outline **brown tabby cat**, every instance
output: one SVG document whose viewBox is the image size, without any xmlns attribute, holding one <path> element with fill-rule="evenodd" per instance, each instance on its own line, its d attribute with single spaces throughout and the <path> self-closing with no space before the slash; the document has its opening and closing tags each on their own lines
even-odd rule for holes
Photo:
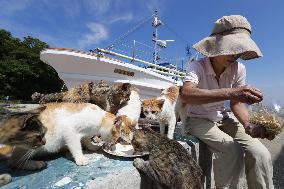
<svg viewBox="0 0 284 189">
<path fill-rule="evenodd" d="M 0 126 L 0 144 L 4 144 L 12 146 L 16 146 L 20 148 L 24 149 L 28 152 L 32 150 L 45 144 L 45 139 L 44 134 L 45 136 L 46 128 L 42 124 L 38 118 L 39 113 L 46 107 L 42 107 L 31 111 L 15 113 L 10 113 L 5 115 L 1 115 Z M 0 186 L 7 184 L 11 181 L 11 176 L 8 174 L 0 174 Z M 18 166 L 24 165 L 29 157 L 29 153 L 27 153 L 17 163 Z M 11 152 L 5 148 L 1 148 L 0 154 L 4 155 L 9 152 Z"/>
<path fill-rule="evenodd" d="M 133 163 L 136 168 L 144 173 L 155 181 L 159 186 L 163 188 L 180 189 L 198 189 L 203 188 L 201 181 L 202 170 L 199 166 L 183 146 L 176 141 L 172 140 L 153 131 L 149 128 L 145 128 L 142 130 L 136 130 L 133 137 L 132 144 L 136 153 L 139 153 L 147 151 L 150 153 L 148 162 L 140 158 L 136 158 Z"/>
<path fill-rule="evenodd" d="M 120 108 L 128 101 L 131 92 L 130 88 L 132 84 L 126 83 L 121 83 L 110 86 L 106 83 L 102 81 L 98 83 L 94 83 L 92 82 L 76 86 L 76 87 L 72 88 L 65 92 L 46 94 L 41 94 L 36 92 L 32 94 L 32 101 L 42 104 L 50 102 L 87 102 L 98 105 L 100 107 L 104 110 L 114 114 L 116 114 L 119 108 Z"/>
</svg>

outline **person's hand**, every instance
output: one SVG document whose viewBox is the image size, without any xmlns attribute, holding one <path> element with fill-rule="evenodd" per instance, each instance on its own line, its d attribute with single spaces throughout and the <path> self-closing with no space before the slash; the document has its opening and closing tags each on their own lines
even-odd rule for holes
<svg viewBox="0 0 284 189">
<path fill-rule="evenodd" d="M 260 125 L 250 124 L 246 126 L 245 127 L 245 132 L 254 138 L 260 138 L 264 139 L 265 138 L 269 140 L 273 140 L 275 138 L 275 134 L 271 133 L 272 132 L 267 132 L 266 128 Z"/>
<path fill-rule="evenodd" d="M 265 127 L 264 127 L 260 125 L 250 124 L 245 127 L 245 132 L 251 136 L 251 137 L 256 138 L 260 138 L 265 139 L 263 138 L 270 137 L 266 134 L 266 130 Z"/>
<path fill-rule="evenodd" d="M 248 104 L 252 104 L 260 102 L 263 100 L 263 96 L 260 90 L 256 88 L 249 86 L 250 85 L 246 85 L 241 87 L 235 88 L 234 88 L 231 94 L 231 98 L 236 101 L 241 102 Z"/>
<path fill-rule="evenodd" d="M 273 140 L 275 138 L 275 134 L 271 133 L 266 133 L 265 139 L 266 138 L 269 140 Z"/>
</svg>

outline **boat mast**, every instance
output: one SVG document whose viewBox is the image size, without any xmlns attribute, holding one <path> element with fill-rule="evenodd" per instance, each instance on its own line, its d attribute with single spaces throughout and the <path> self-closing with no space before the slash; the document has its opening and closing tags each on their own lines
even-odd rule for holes
<svg viewBox="0 0 284 189">
<path fill-rule="evenodd" d="M 160 21 L 158 17 L 158 12 L 156 9 L 155 12 L 153 16 L 152 26 L 154 27 L 153 37 L 152 41 L 154 42 L 154 61 L 153 59 L 154 64 L 157 64 L 158 58 L 159 60 L 158 49 L 158 28 L 161 24 L 162 25 L 161 19 Z"/>
</svg>

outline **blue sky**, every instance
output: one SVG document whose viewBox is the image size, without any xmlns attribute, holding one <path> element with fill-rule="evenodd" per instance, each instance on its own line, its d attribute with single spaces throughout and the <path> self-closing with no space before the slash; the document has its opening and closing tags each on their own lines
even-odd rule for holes
<svg viewBox="0 0 284 189">
<path fill-rule="evenodd" d="M 170 29 L 178 33 L 178 35 L 161 31 L 159 34 L 163 39 L 173 39 L 178 38 L 176 42 L 171 44 L 169 49 L 173 51 L 176 56 L 185 54 L 184 48 L 186 44 L 191 45 L 210 34 L 214 21 L 224 15 L 240 14 L 246 17 L 250 22 L 252 26 L 252 37 L 258 45 L 264 54 L 263 58 L 242 62 L 246 65 L 247 71 L 247 83 L 256 86 L 262 90 L 265 97 L 265 101 L 274 102 L 284 105 L 284 60 L 283 55 L 284 33 L 284 1 L 278 0 L 267 1 L 251 0 L 240 0 L 236 1 L 220 0 L 200 0 L 196 1 L 180 0 L 98 0 L 0 0 L 0 27 L 9 31 L 15 36 L 21 38 L 28 35 L 38 38 L 46 42 L 53 47 L 63 47 L 88 50 L 98 47 L 105 47 L 112 43 L 118 37 L 132 28 L 143 19 L 151 15 L 154 9 L 158 8 L 161 17 Z M 143 43 L 151 45 L 151 24 L 144 26 L 132 35 L 129 36 L 129 40 L 137 39 Z"/>
</svg>

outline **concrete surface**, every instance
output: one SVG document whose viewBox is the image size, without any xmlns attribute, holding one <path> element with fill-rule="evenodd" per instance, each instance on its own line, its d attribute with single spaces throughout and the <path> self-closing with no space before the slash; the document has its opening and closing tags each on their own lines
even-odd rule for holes
<svg viewBox="0 0 284 189">
<path fill-rule="evenodd" d="M 8 172 L 12 175 L 13 181 L 7 185 L 1 188 L 5 189 L 57 189 L 55 188 L 66 189 L 103 189 L 128 188 L 138 189 L 140 186 L 141 178 L 139 173 L 132 164 L 132 159 L 118 158 L 102 154 L 87 154 L 91 161 L 88 166 L 78 166 L 70 159 L 70 155 L 59 154 L 61 155 L 50 157 L 47 161 L 47 168 L 37 172 L 18 170 L 10 168 L 5 160 L 2 160 L 0 164 L 0 173 Z"/>
</svg>

